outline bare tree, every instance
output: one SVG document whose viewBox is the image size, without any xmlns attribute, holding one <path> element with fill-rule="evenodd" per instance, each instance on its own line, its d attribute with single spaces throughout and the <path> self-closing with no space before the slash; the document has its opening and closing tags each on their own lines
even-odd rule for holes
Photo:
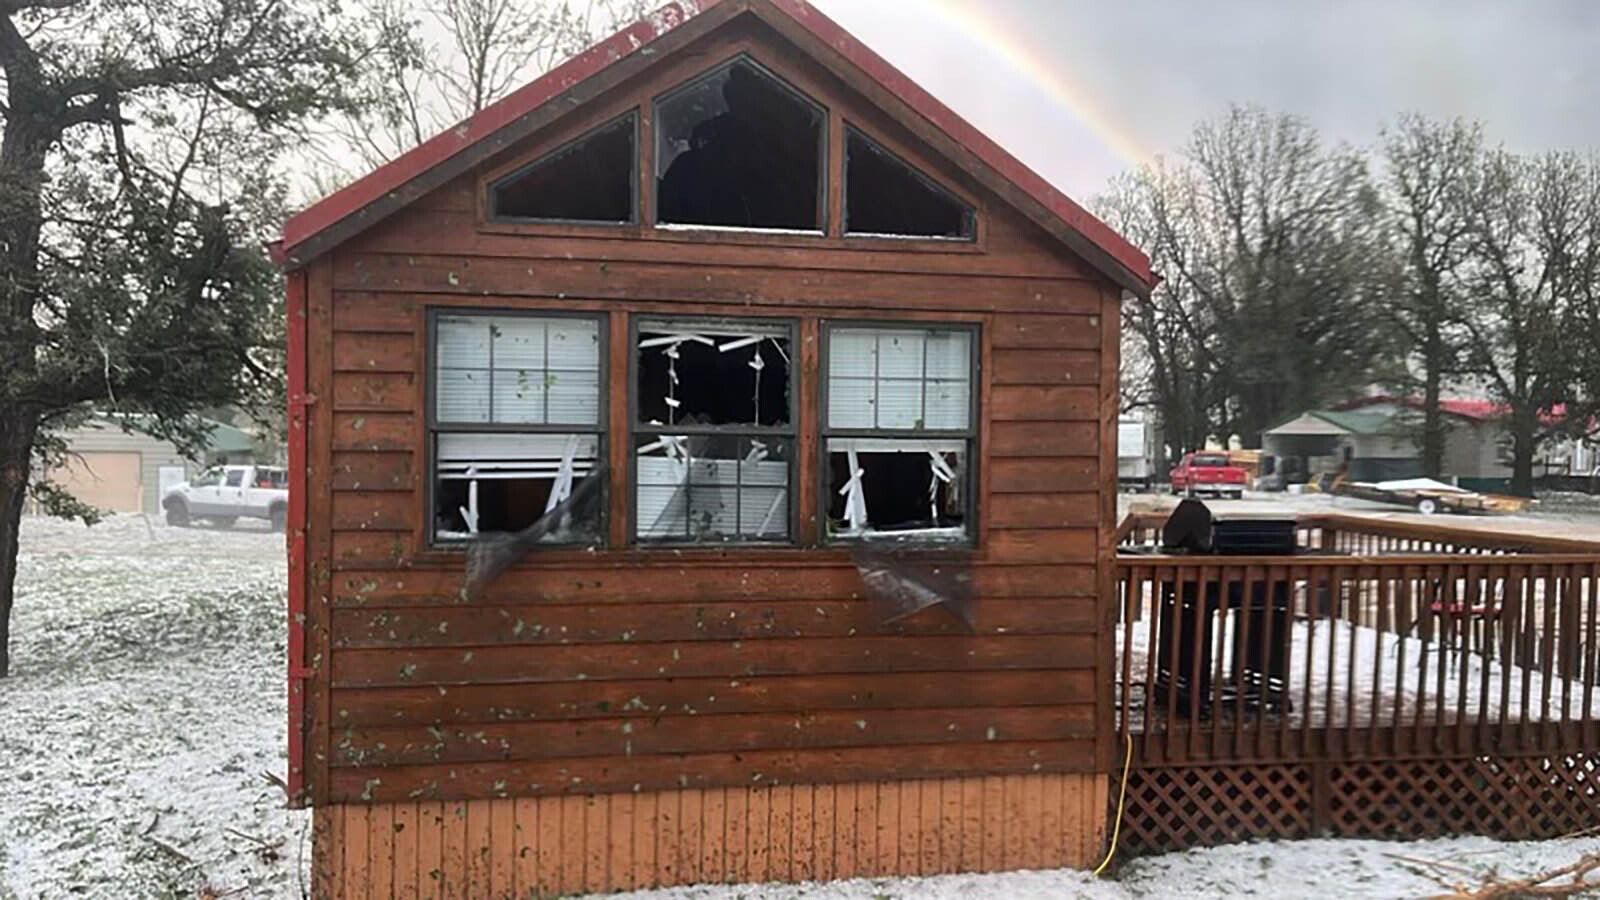
<svg viewBox="0 0 1600 900">
<path fill-rule="evenodd" d="M 324 194 L 356 174 L 384 163 L 486 107 L 605 34 L 645 14 L 651 0 L 381 0 L 369 0 L 368 13 L 390 36 L 374 64 L 381 74 L 377 102 L 355 115 L 333 118 L 314 150 L 321 162 L 314 187 Z"/>
<path fill-rule="evenodd" d="M 1469 224 L 1465 192 L 1470 175 L 1479 165 L 1483 151 L 1480 125 L 1462 121 L 1436 122 L 1417 115 L 1406 115 L 1383 133 L 1384 183 L 1390 238 L 1394 243 L 1392 258 L 1398 266 L 1396 289 L 1382 309 L 1402 333 L 1420 372 L 1402 379 L 1408 393 L 1420 383 L 1422 398 L 1421 449 L 1424 475 L 1436 478 L 1442 474 L 1447 429 L 1440 398 L 1447 380 L 1461 373 L 1467 299 L 1461 285 L 1461 269 L 1469 252 Z"/>
<path fill-rule="evenodd" d="M 1172 307 L 1164 317 L 1151 308 L 1141 311 L 1150 321 L 1129 323 L 1131 328 L 1180 334 L 1190 358 L 1172 361 L 1194 392 L 1174 405 L 1218 417 L 1210 433 L 1222 438 L 1236 435 L 1248 446 L 1258 446 L 1261 433 L 1286 414 L 1362 389 L 1394 350 L 1374 311 L 1382 301 L 1385 284 L 1378 204 L 1364 155 L 1347 147 L 1327 148 L 1303 120 L 1239 106 L 1218 119 L 1198 125 L 1180 165 L 1148 170 L 1132 184 L 1143 195 L 1151 237 L 1144 242 L 1158 259 Z M 1178 442 L 1193 440 L 1179 429 Z"/>
<path fill-rule="evenodd" d="M 1534 460 L 1539 444 L 1549 435 L 1556 407 L 1574 396 L 1573 385 L 1579 378 L 1572 330 L 1581 307 L 1580 299 L 1594 290 L 1592 268 L 1586 273 L 1584 260 L 1593 261 L 1600 213 L 1600 165 L 1571 153 L 1552 153 L 1529 159 L 1501 150 L 1487 154 L 1474 172 L 1466 195 L 1471 255 L 1465 267 L 1464 282 L 1474 301 L 1467 322 L 1470 370 L 1487 384 L 1491 394 L 1508 408 L 1507 423 L 1512 438 L 1512 492 L 1531 496 Z"/>
</svg>

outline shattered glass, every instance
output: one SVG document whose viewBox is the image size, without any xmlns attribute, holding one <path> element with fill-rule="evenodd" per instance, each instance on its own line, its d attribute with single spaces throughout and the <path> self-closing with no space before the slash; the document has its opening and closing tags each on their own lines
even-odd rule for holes
<svg viewBox="0 0 1600 900">
<path fill-rule="evenodd" d="M 743 56 L 658 100 L 655 119 L 658 222 L 668 224 L 813 231 L 822 231 L 824 110 L 753 62 Z"/>
<path fill-rule="evenodd" d="M 495 182 L 489 189 L 490 216 L 499 220 L 626 224 L 636 221 L 635 176 L 637 169 L 636 139 L 637 117 L 634 113 L 601 127 L 549 155 Z"/>
<path fill-rule="evenodd" d="M 845 182 L 846 188 L 845 224 L 848 235 L 972 240 L 976 232 L 976 213 L 948 190 L 926 175 L 854 129 L 847 130 Z"/>
</svg>

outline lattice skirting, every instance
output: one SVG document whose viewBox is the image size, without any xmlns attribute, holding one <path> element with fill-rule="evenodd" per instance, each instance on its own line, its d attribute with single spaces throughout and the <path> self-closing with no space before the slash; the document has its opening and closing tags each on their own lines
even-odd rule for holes
<svg viewBox="0 0 1600 900">
<path fill-rule="evenodd" d="M 1176 850 L 1251 840 L 1321 836 L 1416 839 L 1457 834 L 1479 834 L 1506 839 L 1550 838 L 1593 827 L 1600 819 L 1600 756 L 1576 754 L 1562 757 L 1482 757 L 1450 759 L 1307 763 L 1228 764 L 1138 768 L 1130 772 L 1120 845 L 1131 853 Z"/>
</svg>

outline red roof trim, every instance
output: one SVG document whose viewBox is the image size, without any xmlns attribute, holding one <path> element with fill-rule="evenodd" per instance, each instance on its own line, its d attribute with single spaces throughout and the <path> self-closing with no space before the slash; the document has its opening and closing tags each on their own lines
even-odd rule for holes
<svg viewBox="0 0 1600 900">
<path fill-rule="evenodd" d="M 805 0 L 687 0 L 670 4 L 571 59 L 465 121 L 431 139 L 289 219 L 284 228 L 282 246 L 286 257 L 316 235 L 397 191 L 417 177 L 460 152 L 492 136 L 497 131 L 704 12 L 725 3 L 737 3 L 747 8 L 768 7 L 791 19 L 865 73 L 1043 207 L 1052 216 L 1088 240 L 1148 291 L 1156 282 L 1147 257 L 1108 226 L 1057 189 Z"/>
</svg>

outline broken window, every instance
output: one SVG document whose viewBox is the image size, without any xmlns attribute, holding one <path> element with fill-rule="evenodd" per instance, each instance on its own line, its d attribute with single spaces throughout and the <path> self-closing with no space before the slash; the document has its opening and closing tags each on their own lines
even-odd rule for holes
<svg viewBox="0 0 1600 900">
<path fill-rule="evenodd" d="M 904 541 L 962 541 L 969 537 L 973 442 L 976 436 L 974 390 L 975 332 L 960 328 L 872 328 L 836 326 L 827 330 L 827 400 L 824 426 L 829 534 L 836 538 L 886 537 Z"/>
<path fill-rule="evenodd" d="M 845 230 L 847 235 L 971 240 L 975 237 L 976 217 L 973 209 L 935 181 L 854 129 L 848 129 L 846 139 L 845 184 Z"/>
<path fill-rule="evenodd" d="M 791 392 L 792 326 L 785 324 L 730 320 L 646 319 L 637 328 L 633 402 L 636 410 L 635 529 L 639 540 L 687 543 L 785 541 L 791 537 L 792 507 L 791 483 L 794 435 Z"/>
<path fill-rule="evenodd" d="M 560 504 L 595 471 L 602 458 L 601 325 L 597 318 L 518 315 L 447 315 L 435 318 L 432 362 L 433 532 L 437 540 L 467 540 L 482 534 L 522 531 Z M 542 539 L 546 543 L 589 543 L 602 537 L 599 505 L 590 504 Z"/>
<path fill-rule="evenodd" d="M 740 57 L 658 100 L 654 125 L 656 137 L 657 222 L 664 225 L 823 231 L 824 110 L 747 58 Z"/>
<path fill-rule="evenodd" d="M 638 169 L 636 147 L 637 115 L 632 113 L 599 128 L 548 155 L 494 182 L 489 189 L 490 217 L 501 220 L 628 224 L 636 221 L 635 183 Z"/>
</svg>

